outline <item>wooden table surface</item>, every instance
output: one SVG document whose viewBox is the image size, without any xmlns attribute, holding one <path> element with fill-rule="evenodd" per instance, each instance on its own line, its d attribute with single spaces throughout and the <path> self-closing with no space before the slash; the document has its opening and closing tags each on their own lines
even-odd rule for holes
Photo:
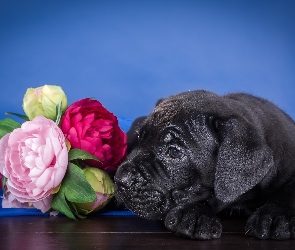
<svg viewBox="0 0 295 250">
<path fill-rule="evenodd" d="M 78 221 L 74 221 L 62 216 L 54 217 L 33 217 L 10 217 L 0 218 L 0 249 L 6 250 L 15 249 L 19 250 L 32 249 L 44 250 L 51 249 L 147 249 L 223 249 L 228 250 L 257 249 L 278 250 L 295 249 L 295 240 L 280 241 L 266 240 L 258 240 L 244 235 L 245 219 L 223 219 L 223 233 L 220 239 L 205 241 L 201 241 L 179 238 L 167 231 L 161 222 L 145 220 L 135 216 L 93 216 L 87 219 Z"/>
</svg>

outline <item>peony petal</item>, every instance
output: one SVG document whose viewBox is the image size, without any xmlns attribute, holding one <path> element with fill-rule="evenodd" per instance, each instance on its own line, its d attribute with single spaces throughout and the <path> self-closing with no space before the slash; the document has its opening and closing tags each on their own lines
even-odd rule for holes
<svg viewBox="0 0 295 250">
<path fill-rule="evenodd" d="M 12 134 L 11 132 L 10 134 L 8 142 L 9 147 L 10 146 L 16 143 L 17 145 L 20 142 L 25 140 L 25 139 L 28 135 L 25 133 L 19 128 L 14 130 L 13 130 Z"/>
<path fill-rule="evenodd" d="M 65 174 L 68 164 L 68 151 L 66 146 L 64 146 L 62 150 L 61 150 L 57 156 L 57 160 L 56 163 L 62 170 L 63 168 L 63 175 Z M 63 179 L 63 176 L 62 177 Z"/>
<path fill-rule="evenodd" d="M 20 161 L 20 156 L 19 158 L 20 153 L 18 149 L 19 148 L 14 147 L 10 147 L 9 154 L 9 159 L 11 164 L 18 164 Z"/>
<path fill-rule="evenodd" d="M 43 161 L 45 166 L 49 166 L 51 164 L 52 160 L 54 157 L 56 151 L 54 150 L 56 146 L 51 138 L 46 138 L 46 145 L 43 146 L 39 148 L 39 154 Z M 59 147 L 57 148 L 60 148 L 60 144 Z"/>
<path fill-rule="evenodd" d="M 78 123 L 82 120 L 82 116 L 81 113 L 76 113 L 72 116 L 71 120 L 70 120 L 72 125 L 74 125 Z"/>
<path fill-rule="evenodd" d="M 61 130 L 65 133 L 63 134 L 67 134 L 71 127 L 70 120 L 69 116 L 66 114 L 65 113 L 62 117 L 60 124 L 61 124 Z"/>
<path fill-rule="evenodd" d="M 83 124 L 79 122 L 80 123 L 76 123 L 75 126 L 76 131 L 78 139 L 80 140 L 83 138 L 81 136 L 83 132 Z"/>
<path fill-rule="evenodd" d="M 32 178 L 36 178 L 40 176 L 44 171 L 44 169 L 34 168 L 29 172 L 28 176 L 32 179 Z"/>
<path fill-rule="evenodd" d="M 82 121 L 84 125 L 89 124 L 93 122 L 95 117 L 94 114 L 95 113 L 92 113 L 85 115 L 82 120 Z"/>
<path fill-rule="evenodd" d="M 102 145 L 102 139 L 99 137 L 85 137 L 84 140 L 87 141 L 93 145 L 97 148 L 100 148 Z"/>
<path fill-rule="evenodd" d="M 101 133 L 105 133 L 110 131 L 114 128 L 113 127 L 108 125 L 105 125 L 99 128 L 101 129 L 99 130 Z"/>
<path fill-rule="evenodd" d="M 99 206 L 109 198 L 110 196 L 111 195 L 107 194 L 96 193 L 97 199 L 96 201 L 92 203 L 92 210 Z"/>
<path fill-rule="evenodd" d="M 91 154 L 92 154 L 96 151 L 96 147 L 94 145 L 87 141 L 83 140 L 80 141 L 81 145 L 81 149 Z"/>
<path fill-rule="evenodd" d="M 54 195 L 50 195 L 45 198 L 41 200 L 34 202 L 33 205 L 34 207 L 40 210 L 44 213 L 48 211 L 51 207 L 50 206 L 53 196 Z"/>
<path fill-rule="evenodd" d="M 77 132 L 75 128 L 73 126 L 69 131 L 68 135 L 67 136 L 68 141 L 70 142 L 72 147 L 75 148 L 80 148 L 80 142 L 77 136 Z"/>
<path fill-rule="evenodd" d="M 22 189 L 14 185 L 12 181 L 9 179 L 8 178 L 6 185 L 8 191 L 16 197 L 17 197 L 17 200 L 21 202 L 32 202 L 36 200 L 28 196 L 28 194 L 25 189 Z"/>
<path fill-rule="evenodd" d="M 54 169 L 51 167 L 44 170 L 44 171 L 35 182 L 36 187 L 41 188 L 42 188 L 47 184 L 50 182 L 52 173 L 53 173 Z M 55 188 L 52 185 L 51 189 Z"/>
<path fill-rule="evenodd" d="M 93 120 L 93 125 L 97 127 L 109 126 L 113 127 L 114 125 L 112 121 L 107 119 L 108 118 L 104 117 L 103 118 L 95 120 L 94 122 Z"/>
<path fill-rule="evenodd" d="M 100 150 L 98 150 L 93 153 L 104 165 L 105 159 L 102 149 L 98 149 Z"/>
<path fill-rule="evenodd" d="M 51 190 L 56 187 L 61 183 L 63 179 L 65 174 L 65 170 L 63 166 L 58 165 L 54 172 L 53 173 L 51 183 L 50 185 L 52 186 L 45 186 L 46 190 Z"/>
<path fill-rule="evenodd" d="M 94 114 L 92 113 L 88 115 L 83 118 L 82 123 L 82 130 L 80 136 L 80 138 L 84 138 L 86 133 L 87 133 L 87 131 L 91 128 L 91 124 L 94 120 Z"/>
<path fill-rule="evenodd" d="M 23 158 L 24 164 L 27 168 L 32 169 L 36 167 L 35 162 L 35 155 L 30 154 L 24 157 Z"/>
<path fill-rule="evenodd" d="M 32 151 L 33 151 L 37 153 L 38 153 L 38 151 L 40 147 L 41 146 L 45 144 L 45 140 L 42 138 L 43 139 L 39 138 L 33 138 L 29 141 L 31 142 L 30 144 Z"/>
<path fill-rule="evenodd" d="M 42 170 L 43 169 L 45 169 L 47 167 L 44 163 L 42 157 L 38 156 L 39 157 L 35 157 L 35 167 Z"/>
<path fill-rule="evenodd" d="M 36 133 L 40 128 L 40 125 L 38 123 L 30 121 L 26 121 L 28 122 L 24 122 L 21 126 L 21 129 L 19 129 L 23 132 L 21 133 L 30 134 Z M 37 120 L 39 120 L 37 116 L 34 120 L 37 118 Z"/>
<path fill-rule="evenodd" d="M 10 133 L 5 135 L 1 138 L 0 143 L 0 173 L 7 177 L 6 175 L 7 175 L 6 171 L 5 170 L 5 161 L 6 153 L 8 145 L 8 141 L 9 139 Z"/>
<path fill-rule="evenodd" d="M 16 197 L 9 192 L 7 192 L 7 194 L 5 198 L 3 198 L 2 203 L 2 208 L 30 208 L 29 204 L 26 202 L 23 203 L 17 200 Z"/>
<path fill-rule="evenodd" d="M 29 191 L 33 192 L 32 193 L 33 198 L 34 197 L 38 197 L 43 191 L 43 189 L 41 188 L 35 187 L 37 188 L 35 188 Z"/>
</svg>

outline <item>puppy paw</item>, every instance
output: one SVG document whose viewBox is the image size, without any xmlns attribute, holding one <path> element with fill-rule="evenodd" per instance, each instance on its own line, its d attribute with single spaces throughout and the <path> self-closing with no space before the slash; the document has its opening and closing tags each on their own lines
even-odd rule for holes
<svg viewBox="0 0 295 250">
<path fill-rule="evenodd" d="M 266 239 L 283 240 L 293 238 L 295 238 L 295 216 L 291 216 L 288 209 L 278 207 L 274 205 L 265 205 L 259 209 L 254 213 L 250 217 L 247 222 L 245 230 L 247 235 L 261 239 Z"/>
<path fill-rule="evenodd" d="M 214 213 L 207 210 L 202 210 L 196 207 L 192 208 L 184 208 L 176 207 L 170 211 L 167 215 L 165 219 L 165 226 L 170 230 L 174 232 L 177 236 L 190 238 L 193 239 L 205 240 L 212 239 L 216 239 L 220 237 L 222 230 L 222 226 L 218 217 Z"/>
</svg>

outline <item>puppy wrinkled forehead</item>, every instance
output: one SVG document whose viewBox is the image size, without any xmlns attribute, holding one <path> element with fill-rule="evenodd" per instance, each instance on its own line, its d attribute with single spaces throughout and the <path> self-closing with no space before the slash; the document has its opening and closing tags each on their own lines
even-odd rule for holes
<svg viewBox="0 0 295 250">
<path fill-rule="evenodd" d="M 180 100 L 176 99 L 165 99 L 157 105 L 153 111 L 152 110 L 151 116 L 153 120 L 153 124 L 156 126 L 161 126 L 166 124 L 170 122 L 176 117 L 179 112 L 179 111 L 182 106 Z"/>
</svg>

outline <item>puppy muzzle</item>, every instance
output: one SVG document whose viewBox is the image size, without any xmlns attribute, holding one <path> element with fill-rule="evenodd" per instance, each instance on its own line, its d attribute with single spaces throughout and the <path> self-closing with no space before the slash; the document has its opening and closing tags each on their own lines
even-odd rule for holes
<svg viewBox="0 0 295 250">
<path fill-rule="evenodd" d="M 145 218 L 156 219 L 160 219 L 164 218 L 170 207 L 170 192 L 163 187 L 163 185 L 158 185 L 160 176 L 155 169 L 155 158 L 149 153 L 142 153 L 138 152 L 130 155 L 126 161 L 120 165 L 115 176 L 115 194 L 118 201 L 122 201 L 128 209 Z"/>
</svg>

